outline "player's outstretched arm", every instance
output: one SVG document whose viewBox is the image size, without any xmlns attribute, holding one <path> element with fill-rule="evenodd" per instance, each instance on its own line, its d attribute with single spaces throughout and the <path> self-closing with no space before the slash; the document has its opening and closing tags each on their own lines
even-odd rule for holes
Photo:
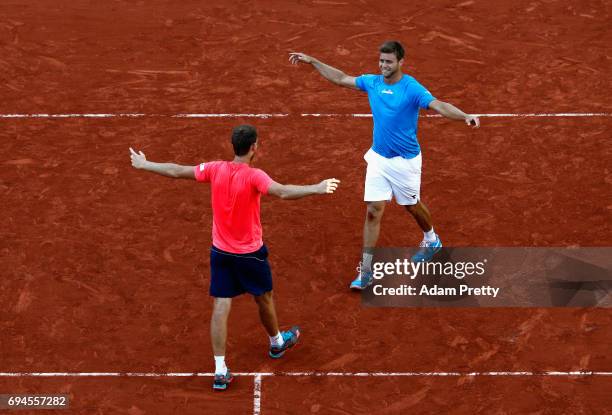
<svg viewBox="0 0 612 415">
<path fill-rule="evenodd" d="M 137 169 L 148 171 L 172 178 L 192 179 L 195 180 L 194 170 L 195 166 L 187 166 L 170 163 L 158 163 L 147 160 L 145 154 L 141 151 L 137 152 L 130 147 L 130 155 L 132 166 Z"/>
<path fill-rule="evenodd" d="M 341 86 L 354 89 L 359 89 L 356 84 L 355 77 L 349 76 L 340 70 L 326 64 L 311 56 L 298 52 L 291 52 L 289 58 L 290 62 L 293 64 L 303 63 L 310 64 L 325 78 L 335 84 Z"/>
<path fill-rule="evenodd" d="M 478 117 L 473 115 L 467 114 L 451 104 L 438 100 L 434 100 L 429 104 L 429 108 L 434 110 L 444 117 L 454 120 L 463 120 L 468 126 L 472 126 L 477 129 L 480 125 L 480 121 Z"/>
<path fill-rule="evenodd" d="M 333 178 L 327 179 L 317 184 L 311 185 L 283 185 L 273 181 L 268 190 L 268 193 L 283 199 L 291 200 L 298 199 L 308 196 L 322 194 L 332 194 L 337 188 L 340 182 L 340 180 Z"/>
</svg>

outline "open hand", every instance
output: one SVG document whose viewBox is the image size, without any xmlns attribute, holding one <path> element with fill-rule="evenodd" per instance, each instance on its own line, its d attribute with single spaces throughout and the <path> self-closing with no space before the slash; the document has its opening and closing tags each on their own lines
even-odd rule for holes
<svg viewBox="0 0 612 415">
<path fill-rule="evenodd" d="M 337 188 L 340 182 L 340 180 L 333 178 L 329 179 L 327 179 L 322 181 L 318 186 L 319 186 L 319 193 L 322 194 L 332 194 Z"/>
<path fill-rule="evenodd" d="M 289 61 L 293 64 L 297 64 L 300 62 L 306 63 L 311 65 L 314 59 L 314 58 L 305 54 L 297 52 L 291 52 L 289 57 Z"/>
<path fill-rule="evenodd" d="M 131 147 L 129 149 L 131 154 L 130 155 L 132 165 L 134 168 L 141 169 L 144 165 L 146 162 L 146 158 L 145 154 L 141 151 L 140 150 L 137 154 Z"/>
</svg>

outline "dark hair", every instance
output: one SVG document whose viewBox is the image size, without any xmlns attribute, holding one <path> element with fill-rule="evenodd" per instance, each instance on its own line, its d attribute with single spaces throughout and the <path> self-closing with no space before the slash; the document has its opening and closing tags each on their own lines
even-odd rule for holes
<svg viewBox="0 0 612 415">
<path fill-rule="evenodd" d="M 396 56 L 398 61 L 402 59 L 404 56 L 405 51 L 404 50 L 403 46 L 397 41 L 386 41 L 380 46 L 379 51 L 381 53 L 394 53 Z"/>
<path fill-rule="evenodd" d="M 234 128 L 232 134 L 232 144 L 234 149 L 235 155 L 240 156 L 246 155 L 249 151 L 252 145 L 256 142 L 257 138 L 257 132 L 254 126 L 248 125 L 241 125 Z"/>
</svg>

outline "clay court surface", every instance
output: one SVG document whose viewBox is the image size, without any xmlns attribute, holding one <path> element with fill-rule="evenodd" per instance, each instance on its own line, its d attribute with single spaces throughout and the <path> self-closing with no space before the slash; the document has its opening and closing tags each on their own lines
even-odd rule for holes
<svg viewBox="0 0 612 415">
<path fill-rule="evenodd" d="M 273 1 L 7 2 L 0 5 L 0 181 L 2 216 L 0 223 L 0 373 L 25 375 L 0 377 L 0 393 L 66 393 L 72 398 L 69 413 L 90 414 L 253 414 L 599 414 L 610 413 L 612 382 L 610 375 L 546 376 L 549 371 L 611 372 L 612 318 L 609 309 L 377 309 L 361 307 L 360 296 L 347 291 L 360 255 L 365 165 L 362 156 L 371 143 L 371 119 L 350 116 L 370 112 L 365 94 L 333 87 L 307 66 L 291 67 L 287 52 L 307 52 L 351 74 L 377 73 L 377 45 L 395 37 L 407 46 L 406 68 L 437 97 L 472 113 L 598 113 L 583 117 L 483 117 L 479 131 L 439 118 L 422 118 L 419 133 L 424 156 L 423 195 L 446 246 L 610 246 L 611 199 L 610 4 L 603 1 L 467 1 L 463 2 Z M 229 322 L 228 364 L 232 371 L 254 374 L 238 377 L 227 393 L 212 394 L 210 377 L 26 376 L 35 372 L 88 373 L 209 373 L 214 370 L 209 335 L 210 300 L 208 296 L 211 213 L 208 185 L 172 180 L 131 169 L 128 146 L 143 150 L 151 160 L 190 164 L 231 157 L 230 129 L 243 121 L 258 126 L 261 149 L 255 164 L 281 183 L 310 184 L 331 176 L 343 180 L 336 195 L 291 202 L 262 197 L 262 221 L 274 275 L 276 299 L 281 326 L 301 325 L 303 342 L 278 362 L 267 358 L 268 341 L 250 297 L 236 299 Z M 393 203 L 386 210 L 379 246 L 415 246 L 421 239 L 419 228 Z M 454 376 L 315 376 L 311 373 L 456 372 Z M 536 373 L 527 376 L 466 376 L 460 374 L 500 371 Z M 212 118 L 173 118 L 173 114 L 230 114 Z M 231 116 L 237 114 L 287 114 L 265 118 Z M 31 114 L 76 114 L 66 118 L 35 117 Z M 77 114 L 116 115 L 89 119 Z M 256 373 L 274 373 L 256 382 Z M 338 114 L 330 117 L 302 116 L 312 114 Z"/>
</svg>

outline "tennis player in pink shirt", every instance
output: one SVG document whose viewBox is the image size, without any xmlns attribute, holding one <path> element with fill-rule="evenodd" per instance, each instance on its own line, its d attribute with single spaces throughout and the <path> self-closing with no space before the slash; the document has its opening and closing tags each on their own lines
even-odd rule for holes
<svg viewBox="0 0 612 415">
<path fill-rule="evenodd" d="M 300 333 L 297 325 L 286 331 L 279 331 L 273 298 L 272 276 L 268 260 L 268 251 L 262 239 L 262 228 L 260 220 L 260 195 L 269 194 L 285 199 L 297 199 L 308 196 L 334 193 L 340 181 L 333 178 L 311 185 L 283 185 L 274 181 L 263 171 L 250 166 L 257 150 L 257 133 L 255 127 L 248 125 L 241 125 L 233 129 L 232 140 L 235 155 L 233 161 L 212 161 L 193 166 L 148 161 L 142 151 L 137 152 L 130 147 L 132 167 L 174 178 L 190 179 L 211 183 L 213 215 L 212 243 L 210 259 L 211 269 L 210 295 L 215 298 L 211 322 L 211 337 L 216 369 L 213 390 L 226 390 L 233 378 L 225 363 L 225 353 L 227 333 L 227 322 L 233 297 L 246 293 L 252 294 L 259 308 L 260 319 L 270 338 L 269 357 L 279 358 L 299 341 Z"/>
</svg>

